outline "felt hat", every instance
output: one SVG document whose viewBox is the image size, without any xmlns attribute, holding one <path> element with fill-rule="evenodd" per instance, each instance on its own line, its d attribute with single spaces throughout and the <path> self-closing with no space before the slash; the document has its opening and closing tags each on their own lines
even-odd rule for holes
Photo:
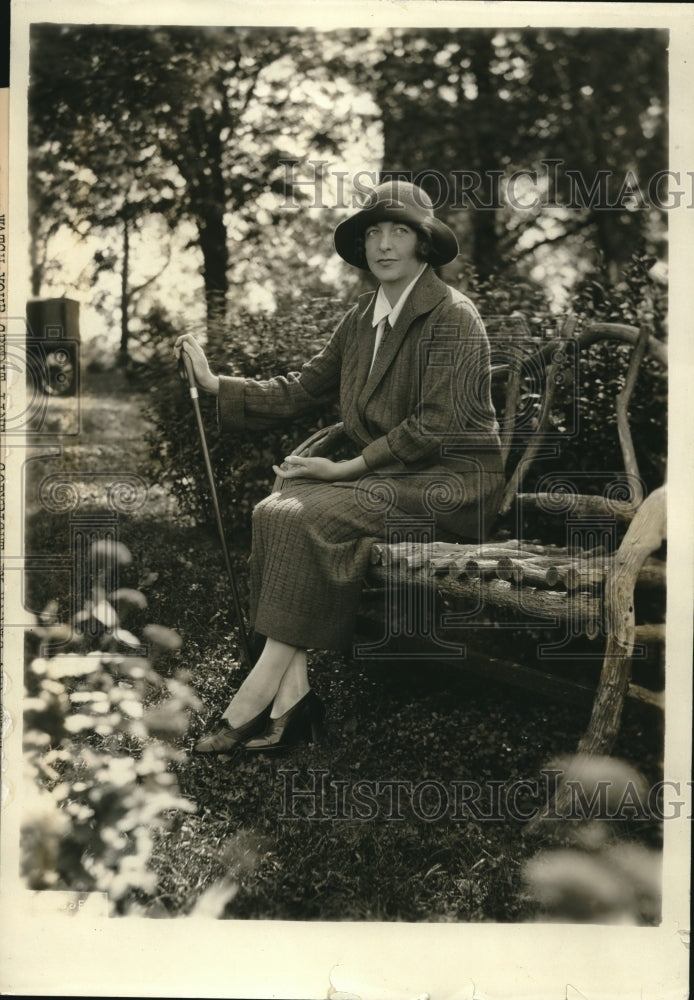
<svg viewBox="0 0 694 1000">
<path fill-rule="evenodd" d="M 416 227 L 425 221 L 431 238 L 433 252 L 429 261 L 433 267 L 439 267 L 455 259 L 459 252 L 456 236 L 447 225 L 435 217 L 432 201 L 423 189 L 411 183 L 400 180 L 392 180 L 377 186 L 370 194 L 362 209 L 339 224 L 334 231 L 334 244 L 339 255 L 350 264 L 368 270 L 360 242 L 366 228 L 370 225 L 384 221 L 397 221 Z"/>
</svg>

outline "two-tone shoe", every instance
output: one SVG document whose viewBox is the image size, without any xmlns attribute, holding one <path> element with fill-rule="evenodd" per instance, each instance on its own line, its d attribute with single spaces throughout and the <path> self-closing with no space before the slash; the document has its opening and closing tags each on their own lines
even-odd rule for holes
<svg viewBox="0 0 694 1000">
<path fill-rule="evenodd" d="M 194 753 L 215 754 L 232 753 L 239 749 L 246 741 L 264 732 L 267 727 L 270 716 L 271 703 L 252 719 L 238 727 L 232 727 L 224 718 L 215 729 L 201 738 L 194 746 Z"/>
<path fill-rule="evenodd" d="M 243 748 L 246 753 L 274 753 L 290 749 L 302 743 L 318 743 L 324 738 L 325 732 L 324 726 L 325 708 L 321 700 L 311 690 L 286 712 L 277 718 L 269 718 L 265 729 L 260 735 L 246 741 Z"/>
</svg>

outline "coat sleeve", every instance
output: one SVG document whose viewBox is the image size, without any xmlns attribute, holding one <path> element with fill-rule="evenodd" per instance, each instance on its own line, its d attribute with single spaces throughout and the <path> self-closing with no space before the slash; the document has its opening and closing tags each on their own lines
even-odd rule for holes
<svg viewBox="0 0 694 1000">
<path fill-rule="evenodd" d="M 468 301 L 450 303 L 430 328 L 429 338 L 420 341 L 420 360 L 418 400 L 414 412 L 363 449 L 362 455 L 368 467 L 375 470 L 384 466 L 405 468 L 409 466 L 425 464 L 440 458 L 444 444 L 461 443 L 476 447 L 499 448 L 498 427 L 491 399 L 489 342 L 480 316 Z M 412 372 L 402 372 L 402 379 L 412 379 Z"/>
<path fill-rule="evenodd" d="M 300 371 L 262 381 L 240 377 L 220 376 L 218 402 L 218 420 L 221 431 L 237 431 L 245 429 L 263 429 L 332 403 L 338 398 L 343 344 L 356 310 L 355 306 L 343 317 L 325 347 L 302 367 Z"/>
</svg>

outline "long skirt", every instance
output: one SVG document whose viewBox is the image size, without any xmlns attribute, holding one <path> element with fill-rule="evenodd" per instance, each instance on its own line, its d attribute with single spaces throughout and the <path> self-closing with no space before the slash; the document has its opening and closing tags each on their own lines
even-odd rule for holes
<svg viewBox="0 0 694 1000">
<path fill-rule="evenodd" d="M 250 565 L 251 621 L 256 633 L 302 648 L 348 650 L 351 645 L 357 611 L 374 543 L 394 541 L 395 535 L 431 539 L 443 540 L 479 539 L 485 535 L 503 487 L 502 474 L 476 469 L 474 475 L 455 476 L 448 472 L 406 473 L 400 476 L 371 474 L 353 482 L 326 483 L 304 479 L 285 480 L 281 489 L 261 501 L 254 510 Z"/>
</svg>

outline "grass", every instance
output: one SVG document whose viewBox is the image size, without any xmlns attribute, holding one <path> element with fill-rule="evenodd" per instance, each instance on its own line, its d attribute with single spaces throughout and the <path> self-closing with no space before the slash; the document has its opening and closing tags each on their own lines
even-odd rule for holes
<svg viewBox="0 0 694 1000">
<path fill-rule="evenodd" d="M 183 638 L 182 650 L 164 655 L 155 666 L 162 675 L 183 672 L 205 706 L 177 745 L 184 752 L 181 762 L 173 764 L 182 793 L 198 805 L 195 814 L 174 815 L 168 828 L 158 832 L 153 862 L 159 885 L 147 913 L 167 918 L 191 912 L 203 892 L 223 882 L 236 888 L 223 913 L 228 918 L 305 920 L 462 921 L 511 922 L 536 918 L 537 906 L 524 889 L 523 863 L 535 854 L 542 841 L 526 836 L 523 822 L 508 815 L 502 796 L 515 780 L 535 780 L 551 759 L 574 752 L 589 712 L 467 676 L 448 666 L 402 662 L 363 664 L 326 652 L 310 656 L 311 683 L 328 707 L 329 740 L 317 747 L 300 747 L 280 757 L 208 756 L 190 754 L 193 744 L 226 703 L 242 679 L 229 591 L 218 541 L 211 530 L 174 517 L 164 498 L 155 518 L 148 509 L 119 518 L 119 536 L 133 554 L 133 565 L 123 568 L 120 586 L 141 586 L 149 605 L 123 624 L 135 632 L 149 621 L 175 628 Z M 662 733 L 645 711 L 627 708 L 615 755 L 633 763 L 652 781 L 659 777 Z M 433 820 L 441 788 L 454 801 L 455 782 L 484 782 L 502 794 L 500 817 L 487 820 L 449 812 Z M 27 551 L 68 552 L 69 532 L 66 515 L 43 515 L 29 506 Z M 62 591 L 49 572 L 30 578 L 27 602 L 36 612 Z M 313 772 L 324 772 L 329 792 L 324 804 L 296 796 L 289 808 L 283 792 L 292 779 L 295 790 L 310 787 Z M 76 480 L 103 466 L 102 458 L 85 449 L 62 456 Z M 655 847 L 661 832 L 651 824 L 621 824 L 620 835 Z M 400 819 L 389 806 L 388 781 L 400 782 L 404 790 Z M 239 548 L 232 557 L 244 582 L 246 550 Z M 422 798 L 412 804 L 408 790 L 419 787 Z M 544 803 L 519 797 L 525 808 Z M 126 458 L 109 451 L 120 469 Z M 370 787 L 378 808 L 363 797 Z M 481 800 L 483 811 L 493 812 L 491 801 Z M 311 818 L 314 807 L 327 815 Z"/>
<path fill-rule="evenodd" d="M 174 765 L 182 793 L 197 803 L 197 814 L 180 816 L 159 835 L 153 860 L 159 883 L 156 913 L 165 917 L 190 912 L 202 892 L 221 879 L 234 882 L 238 889 L 224 911 L 227 917 L 323 920 L 448 921 L 515 921 L 533 918 L 537 908 L 523 891 L 522 863 L 539 849 L 537 840 L 524 836 L 524 824 L 510 817 L 488 821 L 447 816 L 429 822 L 423 816 L 436 813 L 438 788 L 444 788 L 453 808 L 455 781 L 498 782 L 502 793 L 517 779 L 541 779 L 540 771 L 552 758 L 572 752 L 587 722 L 587 712 L 465 676 L 450 667 L 390 662 L 366 665 L 325 652 L 311 655 L 311 683 L 329 707 L 329 739 L 323 746 L 299 748 L 278 758 L 208 757 L 186 753 L 182 764 Z M 242 678 L 226 577 L 215 537 L 206 529 L 134 518 L 123 522 L 119 533 L 135 557 L 119 583 L 132 586 L 154 570 L 158 577 L 146 589 L 150 606 L 127 626 L 136 630 L 148 620 L 176 627 L 184 641 L 182 649 L 156 662 L 160 673 L 184 672 L 205 706 L 178 745 L 186 752 L 223 707 Z M 659 733 L 645 728 L 649 717 L 629 710 L 615 752 L 655 777 L 658 771 Z M 352 793 L 357 783 L 390 781 L 404 782 L 402 819 L 388 818 L 389 793 L 375 794 L 381 814 L 367 819 L 374 806 L 356 807 Z M 283 800 L 284 788 L 313 788 L 311 770 L 328 772 L 325 805 L 310 799 Z M 45 520 L 32 534 L 35 549 L 44 538 L 59 539 L 60 527 Z M 411 807 L 409 789 L 429 781 L 421 801 Z M 629 834 L 640 841 L 658 836 L 635 827 Z M 37 606 L 49 595 L 50 583 L 31 597 Z M 305 814 L 321 810 L 338 818 L 310 818 Z M 493 812 L 491 800 L 482 799 L 481 812 Z M 234 554 L 238 571 L 243 572 L 244 554 Z M 347 788 L 344 804 L 332 790 Z M 521 798 L 524 809 L 542 804 Z"/>
</svg>

